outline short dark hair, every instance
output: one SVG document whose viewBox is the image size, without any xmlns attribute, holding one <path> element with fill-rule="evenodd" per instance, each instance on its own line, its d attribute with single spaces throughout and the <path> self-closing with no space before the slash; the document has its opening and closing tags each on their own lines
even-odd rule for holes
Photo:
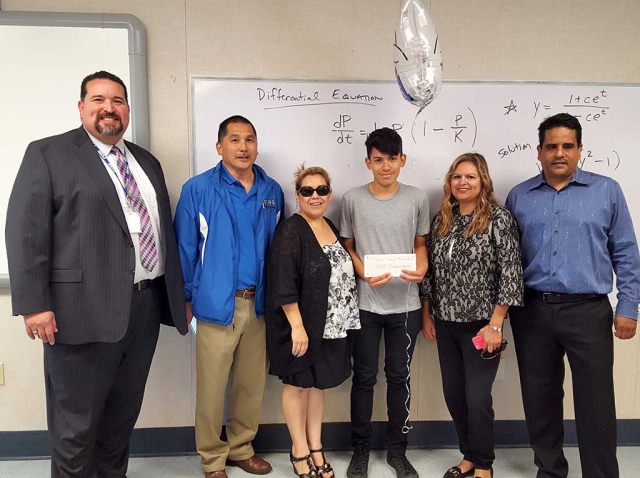
<svg viewBox="0 0 640 478">
<path fill-rule="evenodd" d="M 87 92 L 87 85 L 90 81 L 98 79 L 106 79 L 117 83 L 123 87 L 125 98 L 125 100 L 128 104 L 128 95 L 127 88 L 123 81 L 117 76 L 113 74 L 106 71 L 100 71 L 87 76 L 83 80 L 81 84 L 80 100 L 84 102 Z"/>
<path fill-rule="evenodd" d="M 577 118 L 567 113 L 560 113 L 546 119 L 540 124 L 538 129 L 539 139 L 539 144 L 541 147 L 544 143 L 546 132 L 551 129 L 562 127 L 569 129 L 574 130 L 578 146 L 582 144 L 582 128 L 580 123 Z"/>
<path fill-rule="evenodd" d="M 246 124 L 250 125 L 252 129 L 255 136 L 257 137 L 256 129 L 252 123 L 246 118 L 240 115 L 233 115 L 220 123 L 218 131 L 218 143 L 221 143 L 223 139 L 227 134 L 227 129 L 229 124 L 235 123 L 239 123 Z"/>
<path fill-rule="evenodd" d="M 383 127 L 375 130 L 369 135 L 365 143 L 367 151 L 367 158 L 371 158 L 371 153 L 374 148 L 383 153 L 393 156 L 402 154 L 402 139 L 396 131 L 387 127 Z"/>
</svg>

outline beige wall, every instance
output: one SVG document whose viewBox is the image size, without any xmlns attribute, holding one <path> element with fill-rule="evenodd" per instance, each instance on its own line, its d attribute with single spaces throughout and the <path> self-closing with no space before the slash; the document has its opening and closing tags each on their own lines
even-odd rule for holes
<svg viewBox="0 0 640 478">
<path fill-rule="evenodd" d="M 2 10 L 130 13 L 139 17 L 148 30 L 151 149 L 161 159 L 174 205 L 182 185 L 189 176 L 189 75 L 254 77 L 392 79 L 391 41 L 400 2 L 392 0 L 208 0 L 110 0 L 3 0 Z M 434 0 L 428 2 L 439 30 L 447 80 L 537 80 L 624 83 L 640 83 L 640 56 L 636 50 L 640 42 L 640 3 L 636 0 L 567 0 L 560 2 L 553 0 L 488 0 L 472 2 L 465 0 Z M 21 319 L 12 317 L 8 290 L 0 291 L 0 361 L 5 363 L 6 385 L 0 388 L 0 431 L 46 429 L 41 345 L 26 339 Z M 193 341 L 165 328 L 161 335 L 138 427 L 192 426 L 195 383 Z M 442 396 L 435 344 L 420 339 L 414 360 L 412 418 L 419 420 L 449 420 Z M 615 373 L 619 418 L 640 418 L 639 340 L 623 342 L 617 341 Z M 515 356 L 511 347 L 504 355 L 504 378 L 495 382 L 494 395 L 497 419 L 523 419 Z M 327 421 L 349 421 L 348 383 L 328 393 Z M 263 422 L 282 422 L 279 381 L 270 376 L 263 406 Z M 376 395 L 374 419 L 385 420 L 384 378 Z M 567 417 L 573 417 L 570 387 L 567 388 Z"/>
</svg>

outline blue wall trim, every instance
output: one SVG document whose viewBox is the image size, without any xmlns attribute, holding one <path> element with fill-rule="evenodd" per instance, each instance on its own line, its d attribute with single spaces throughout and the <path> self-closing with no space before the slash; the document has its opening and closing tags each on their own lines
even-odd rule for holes
<svg viewBox="0 0 640 478">
<path fill-rule="evenodd" d="M 132 437 L 131 452 L 132 456 L 150 456 L 195 454 L 194 427 L 173 427 L 171 428 L 143 428 L 134 430 Z M 0 460 L 31 459 L 50 456 L 48 435 L 47 431 L 0 432 Z M 444 448 L 457 448 L 457 437 L 452 421 L 424 421 L 412 423 L 413 428 L 409 435 L 409 447 L 421 449 Z M 253 447 L 259 452 L 289 452 L 291 444 L 287 429 L 284 424 L 267 424 L 261 425 Z M 495 441 L 497 447 L 529 447 L 525 421 L 521 420 L 497 420 L 495 424 Z M 342 450 L 350 448 L 350 424 L 345 422 L 329 423 L 323 425 L 323 443 L 326 450 Z M 636 419 L 618 420 L 618 446 L 640 446 L 640 420 Z M 381 449 L 385 447 L 386 439 L 386 422 L 373 422 L 372 449 Z M 565 422 L 565 446 L 577 446 L 575 424 L 573 420 Z"/>
</svg>

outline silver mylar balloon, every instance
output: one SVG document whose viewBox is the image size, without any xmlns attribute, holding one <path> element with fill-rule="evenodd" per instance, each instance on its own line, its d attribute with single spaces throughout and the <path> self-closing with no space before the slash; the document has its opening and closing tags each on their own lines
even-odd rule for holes
<svg viewBox="0 0 640 478">
<path fill-rule="evenodd" d="M 401 0 L 401 12 L 399 25 L 395 30 L 394 59 L 396 77 L 400 90 L 407 101 L 418 106 L 422 109 L 431 103 L 439 93 L 442 82 L 442 57 L 436 28 L 422 0 Z"/>
</svg>

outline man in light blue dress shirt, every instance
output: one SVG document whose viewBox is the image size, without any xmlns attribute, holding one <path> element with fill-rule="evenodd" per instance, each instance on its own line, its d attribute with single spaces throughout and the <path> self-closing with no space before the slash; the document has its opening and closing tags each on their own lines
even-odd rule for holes
<svg viewBox="0 0 640 478">
<path fill-rule="evenodd" d="M 505 202 L 519 226 L 525 287 L 525 306 L 509 309 L 518 361 L 525 414 L 538 472 L 537 478 L 568 477 L 568 464 L 563 453 L 563 385 L 565 373 L 564 354 L 568 358 L 573 380 L 575 417 L 583 478 L 617 478 L 619 474 L 616 456 L 616 419 L 613 374 L 613 326 L 617 338 L 630 339 L 635 335 L 640 297 L 640 262 L 636 237 L 628 207 L 619 184 L 611 178 L 581 170 L 578 166 L 582 149 L 580 122 L 574 117 L 563 112 L 547 119 L 539 127 L 538 159 L 542 168 L 542 173 L 514 187 Z M 612 291 L 614 270 L 617 278 L 617 307 L 614 315 L 607 296 Z"/>
</svg>

